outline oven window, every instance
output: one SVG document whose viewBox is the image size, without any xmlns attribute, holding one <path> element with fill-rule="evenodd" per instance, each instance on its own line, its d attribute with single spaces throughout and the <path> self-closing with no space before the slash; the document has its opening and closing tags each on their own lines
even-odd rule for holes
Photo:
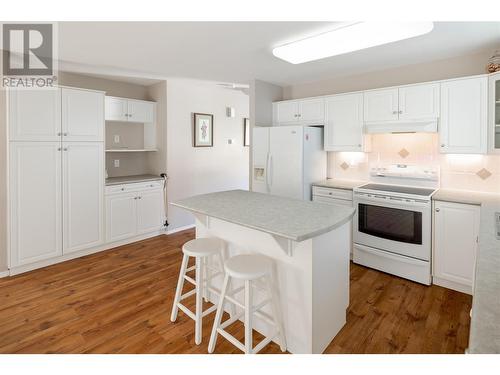
<svg viewBox="0 0 500 375">
<path fill-rule="evenodd" d="M 359 209 L 358 230 L 360 232 L 386 239 L 413 244 L 422 244 L 422 213 L 413 211 L 365 204 L 359 204 L 358 211 Z"/>
</svg>

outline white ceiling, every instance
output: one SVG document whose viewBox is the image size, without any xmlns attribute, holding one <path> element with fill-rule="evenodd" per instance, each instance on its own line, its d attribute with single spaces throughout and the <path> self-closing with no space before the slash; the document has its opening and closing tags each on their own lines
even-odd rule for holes
<svg viewBox="0 0 500 375">
<path fill-rule="evenodd" d="M 463 55 L 470 53 L 500 48 L 500 22 L 437 22 L 432 32 L 423 36 L 317 61 L 296 65 L 290 64 L 274 57 L 271 52 L 273 47 L 336 27 L 336 22 L 136 22 L 61 22 L 59 26 L 59 55 L 62 69 L 106 76 L 114 75 L 123 77 L 130 76 L 154 78 L 179 77 L 224 82 L 248 83 L 251 79 L 259 79 L 282 85 L 288 85 L 362 73 Z"/>
</svg>

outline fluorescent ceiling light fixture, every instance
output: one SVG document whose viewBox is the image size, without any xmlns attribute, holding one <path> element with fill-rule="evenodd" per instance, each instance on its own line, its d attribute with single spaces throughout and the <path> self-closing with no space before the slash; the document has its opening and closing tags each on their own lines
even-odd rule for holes
<svg viewBox="0 0 500 375">
<path fill-rule="evenodd" d="M 346 25 L 327 32 L 277 47 L 273 49 L 273 55 L 293 64 L 297 64 L 343 54 L 389 43 L 414 37 L 428 33 L 434 28 L 433 22 L 412 22 L 398 23 L 376 22 L 359 22 Z"/>
</svg>

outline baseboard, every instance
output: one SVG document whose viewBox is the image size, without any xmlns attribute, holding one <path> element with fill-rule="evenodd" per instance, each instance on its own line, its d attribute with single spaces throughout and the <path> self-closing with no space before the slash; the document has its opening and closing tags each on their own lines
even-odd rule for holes
<svg viewBox="0 0 500 375">
<path fill-rule="evenodd" d="M 195 224 L 191 224 L 193 225 L 188 225 L 177 228 L 171 230 L 167 230 L 165 234 L 169 235 L 172 234 L 185 230 L 195 228 Z"/>
<path fill-rule="evenodd" d="M 3 271 L 1 272 L 0 273 L 0 278 L 6 277 L 10 275 L 10 272 L 8 271 Z"/>
<path fill-rule="evenodd" d="M 110 243 L 103 244 L 93 248 L 83 250 L 73 253 L 54 258 L 49 259 L 26 265 L 19 266 L 11 268 L 6 274 L 12 276 L 27 272 L 59 263 L 104 251 L 135 242 L 143 240 L 166 233 L 163 229 L 138 236 Z"/>
<path fill-rule="evenodd" d="M 463 284 L 436 277 L 432 277 L 432 283 L 439 286 L 457 291 L 471 295 L 472 295 L 472 286 Z"/>
</svg>

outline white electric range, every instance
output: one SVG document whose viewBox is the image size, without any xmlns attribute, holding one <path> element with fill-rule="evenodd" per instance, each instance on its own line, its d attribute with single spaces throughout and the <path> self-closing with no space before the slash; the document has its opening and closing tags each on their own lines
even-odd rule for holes
<svg viewBox="0 0 500 375">
<path fill-rule="evenodd" d="M 428 285 L 431 283 L 431 255 L 432 209 L 431 198 L 439 185 L 439 172 L 437 168 L 421 167 L 400 164 L 374 168 L 371 172 L 371 183 L 355 188 L 353 192 L 353 200 L 356 210 L 353 227 L 354 235 L 353 262 Z"/>
</svg>

